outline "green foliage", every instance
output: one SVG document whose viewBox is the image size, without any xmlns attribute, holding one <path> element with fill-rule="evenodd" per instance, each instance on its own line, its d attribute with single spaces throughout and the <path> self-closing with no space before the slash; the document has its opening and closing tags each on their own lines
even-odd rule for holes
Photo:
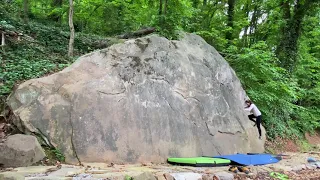
<svg viewBox="0 0 320 180">
<path fill-rule="evenodd" d="M 13 2 L 9 4 L 10 3 L 5 3 L 4 0 L 0 0 L 0 19 L 1 21 L 5 20 L 4 21 L 8 18 L 13 17 L 11 16 L 17 14 L 18 10 L 19 9 L 14 7 L 18 5 L 17 4 L 16 2 Z"/>
<path fill-rule="evenodd" d="M 76 31 L 80 31 L 84 33 L 91 33 L 103 35 L 114 35 L 137 30 L 144 27 L 149 26 L 156 27 L 160 34 L 171 39 L 176 37 L 176 31 L 186 28 L 189 24 L 189 21 L 195 11 L 190 0 L 170 0 L 166 6 L 164 0 L 163 1 L 163 13 L 159 15 L 159 1 L 131 0 L 83 0 L 81 1 L 75 0 L 74 5 L 74 22 Z M 58 26 L 68 27 L 68 1 L 63 1 L 61 6 L 57 6 L 42 0 L 38 0 L 30 2 L 30 15 L 39 22 L 46 24 L 54 24 Z M 17 6 L 22 7 L 23 1 L 21 0 L 16 0 Z M 51 18 L 57 16 L 62 20 L 58 22 Z"/>
<path fill-rule="evenodd" d="M 59 161 L 61 162 L 65 162 L 65 157 L 59 149 L 53 148 L 51 148 L 46 146 L 44 147 L 43 147 L 45 151 L 46 155 L 46 156 L 49 160 L 50 161 L 55 164 L 57 159 Z"/>
<path fill-rule="evenodd" d="M 261 110 L 263 114 L 263 125 L 267 127 L 267 132 L 269 137 L 284 136 L 298 136 L 303 134 L 303 132 L 317 128 L 319 125 L 316 118 L 316 112 L 311 111 L 308 109 L 292 103 L 294 102 L 298 102 L 301 97 L 301 91 L 303 91 L 299 86 L 297 79 L 285 76 L 287 73 L 285 69 L 278 67 L 277 62 L 278 60 L 273 52 L 269 50 L 268 46 L 263 42 L 258 42 L 250 48 L 246 48 L 239 50 L 235 47 L 230 47 L 227 51 L 227 53 L 232 55 L 227 57 L 230 64 L 236 71 L 249 97 L 254 100 L 254 101 Z"/>
<path fill-rule="evenodd" d="M 40 77 L 46 73 L 47 73 L 56 68 L 55 64 L 46 59 L 42 59 L 34 58 L 31 60 L 29 60 L 30 56 L 32 56 L 34 52 L 35 51 L 33 51 L 24 50 L 20 52 L 27 56 L 25 57 L 20 55 L 19 57 L 17 54 L 8 53 L 3 57 L 1 57 L 6 59 L 4 63 L 0 62 L 4 64 L 1 71 L 0 76 L 0 80 L 1 78 L 4 82 L 5 80 L 5 86 L 0 87 L 0 91 L 1 95 L 4 95 L 10 93 L 11 89 L 11 88 L 16 82 L 21 81 L 26 79 L 30 79 Z"/>
<path fill-rule="evenodd" d="M 53 149 L 52 151 L 57 159 L 61 162 L 64 162 L 65 161 L 65 157 L 61 152 L 61 151 L 57 149 Z"/>
<path fill-rule="evenodd" d="M 228 57 L 230 64 L 235 70 L 240 78 L 245 90 L 250 98 L 254 100 L 254 101 L 264 114 L 263 120 L 263 124 L 268 127 L 272 127 L 268 132 L 269 135 L 273 137 L 279 133 L 285 133 L 283 135 L 287 133 L 287 120 L 289 117 L 289 111 L 291 111 L 288 106 L 290 101 L 293 101 L 296 97 L 295 90 L 295 86 L 283 75 L 285 70 L 276 66 L 277 59 L 273 53 L 269 51 L 267 45 L 263 42 L 259 42 L 251 47 L 253 48 L 245 48 L 240 51 L 235 48 L 230 48 L 227 50 L 228 54 L 232 54 L 232 56 Z"/>
<path fill-rule="evenodd" d="M 3 84 L 0 88 L 0 96 L 7 96 L 11 91 L 15 83 L 19 83 L 29 79 L 36 78 L 55 72 L 64 68 L 71 64 L 74 60 L 66 56 L 67 52 L 68 42 L 69 37 L 68 32 L 63 31 L 59 28 L 51 26 L 45 26 L 41 24 L 33 22 L 26 24 L 22 23 L 11 18 L 7 18 L 6 21 L 1 21 L 0 26 L 7 30 L 12 31 L 21 32 L 23 35 L 20 41 L 13 38 L 6 38 L 6 46 L 0 50 L 1 55 L 0 58 L 0 79 Z M 76 57 L 96 49 L 105 47 L 116 42 L 110 39 L 105 39 L 96 35 L 94 36 L 86 34 L 78 33 L 77 32 L 75 42 L 75 53 Z"/>
<path fill-rule="evenodd" d="M 159 34 L 169 39 L 178 39 L 178 31 L 181 30 L 186 29 L 192 16 L 194 12 L 194 10 L 192 6 L 190 1 L 186 0 L 175 0 L 171 1 L 168 1 L 168 8 L 166 12 L 166 14 L 159 15 L 153 25 L 157 27 Z"/>
<path fill-rule="evenodd" d="M 213 29 L 210 31 L 199 31 L 195 33 L 197 34 L 203 38 L 209 43 L 215 47 L 218 51 L 221 50 L 223 50 L 227 43 L 227 41 L 223 36 L 222 38 L 218 30 Z"/>
<path fill-rule="evenodd" d="M 288 175 L 277 172 L 270 172 L 270 176 L 273 178 L 281 180 L 289 180 L 289 179 Z"/>
</svg>

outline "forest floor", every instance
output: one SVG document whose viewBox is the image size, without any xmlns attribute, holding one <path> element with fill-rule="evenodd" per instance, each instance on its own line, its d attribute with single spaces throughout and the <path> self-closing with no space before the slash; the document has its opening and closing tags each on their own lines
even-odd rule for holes
<svg viewBox="0 0 320 180">
<path fill-rule="evenodd" d="M 0 177 L 15 177 L 15 179 L 26 179 L 31 180 L 50 179 L 81 180 L 79 179 L 106 180 L 121 180 L 134 178 L 140 180 L 156 179 L 159 180 L 197 180 L 201 179 L 206 180 L 224 179 L 247 180 L 254 180 L 279 179 L 284 180 L 288 179 L 301 180 L 313 180 L 320 179 L 320 169 L 315 166 L 308 163 L 307 161 L 308 157 L 312 157 L 316 159 L 320 159 L 320 154 L 315 152 L 304 153 L 298 152 L 286 152 L 286 158 L 277 163 L 260 166 L 249 166 L 250 173 L 246 174 L 242 172 L 234 173 L 228 171 L 229 166 L 215 167 L 203 167 L 175 166 L 167 164 L 154 164 L 150 163 L 142 164 L 123 164 L 89 163 L 85 163 L 80 166 L 61 164 L 57 166 L 35 166 L 16 168 L 10 168 L 2 169 L 3 173 L 0 173 Z"/>
</svg>

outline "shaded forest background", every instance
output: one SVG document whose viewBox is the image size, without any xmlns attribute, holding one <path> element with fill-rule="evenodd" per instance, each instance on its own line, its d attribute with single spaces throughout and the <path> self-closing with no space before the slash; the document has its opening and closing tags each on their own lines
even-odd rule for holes
<svg viewBox="0 0 320 180">
<path fill-rule="evenodd" d="M 272 139 L 278 136 L 282 137 L 299 138 L 306 132 L 311 132 L 320 126 L 320 2 L 316 0 L 68 0 L 0 0 L 0 37 L 1 41 L 0 56 L 0 95 L 3 102 L 18 83 L 29 79 L 43 76 L 60 70 L 71 64 L 79 56 L 97 49 L 103 48 L 118 41 L 117 35 L 133 32 L 145 27 L 154 27 L 157 33 L 171 39 L 177 39 L 176 32 L 180 30 L 196 33 L 217 49 L 220 53 L 230 64 L 236 72 L 249 96 L 263 112 L 263 124 L 267 130 L 268 137 Z M 73 6 L 73 24 L 75 31 L 75 36 L 72 54 L 68 53 L 70 35 L 69 22 L 69 10 L 71 2 Z"/>
</svg>

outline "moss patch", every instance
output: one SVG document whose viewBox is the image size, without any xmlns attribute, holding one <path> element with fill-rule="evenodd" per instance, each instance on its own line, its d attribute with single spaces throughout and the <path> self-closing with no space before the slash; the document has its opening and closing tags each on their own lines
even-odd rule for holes
<svg viewBox="0 0 320 180">
<path fill-rule="evenodd" d="M 53 148 L 51 148 L 46 146 L 42 148 L 44 149 L 44 150 L 47 158 L 49 162 L 46 162 L 50 164 L 54 164 L 57 162 L 55 161 L 65 162 L 65 157 L 60 150 Z"/>
</svg>

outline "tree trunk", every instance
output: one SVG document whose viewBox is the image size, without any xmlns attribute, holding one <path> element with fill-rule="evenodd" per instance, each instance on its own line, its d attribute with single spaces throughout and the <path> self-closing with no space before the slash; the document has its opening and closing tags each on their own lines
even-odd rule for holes
<svg viewBox="0 0 320 180">
<path fill-rule="evenodd" d="M 23 2 L 24 12 L 24 23 L 28 23 L 28 19 L 29 9 L 29 4 L 28 0 L 24 0 Z"/>
<path fill-rule="evenodd" d="M 63 4 L 63 0 L 53 0 L 52 5 L 53 8 L 61 8 Z M 54 20 L 56 22 L 61 22 L 61 15 L 57 13 L 52 13 L 54 14 L 50 15 L 50 19 Z"/>
<path fill-rule="evenodd" d="M 1 32 L 1 45 L 3 53 L 5 53 L 5 47 L 4 49 L 5 43 L 5 36 L 4 32 Z"/>
<path fill-rule="evenodd" d="M 214 18 L 215 13 L 218 9 L 217 5 L 218 5 L 219 0 L 216 0 L 211 6 L 210 10 L 208 11 L 212 13 L 211 14 L 208 19 L 207 21 L 204 21 L 205 23 L 204 27 L 210 28 L 211 23 L 213 16 Z"/>
<path fill-rule="evenodd" d="M 62 7 L 63 1 L 64 0 L 53 0 L 52 5 L 54 7 Z"/>
<path fill-rule="evenodd" d="M 164 14 L 165 15 L 166 15 L 168 6 L 168 0 L 165 0 Z"/>
<path fill-rule="evenodd" d="M 284 12 L 283 10 L 283 15 L 286 22 L 281 32 L 282 34 L 280 41 L 280 42 L 277 48 L 276 53 L 280 61 L 280 65 L 284 68 L 290 73 L 294 71 L 297 61 L 298 44 L 298 40 L 300 36 L 302 26 L 302 22 L 305 15 L 316 1 L 312 0 L 306 0 L 302 2 L 301 0 L 297 0 L 297 1 L 294 7 L 293 15 L 290 14 L 290 4 L 285 1 L 284 0 L 283 6 Z"/>
<path fill-rule="evenodd" d="M 289 1 L 285 1 L 281 3 L 281 9 L 283 10 L 283 14 L 282 16 L 284 21 L 287 23 L 290 21 L 291 15 L 290 10 L 290 6 Z M 281 27 L 281 34 L 284 35 L 286 30 L 286 25 L 285 25 Z"/>
<path fill-rule="evenodd" d="M 198 7 L 199 1 L 200 0 L 192 0 L 193 7 L 196 8 Z"/>
<path fill-rule="evenodd" d="M 163 1 L 164 0 L 159 0 L 159 9 L 158 14 L 161 15 L 162 15 Z"/>
<path fill-rule="evenodd" d="M 234 12 L 235 0 L 228 0 L 228 9 L 227 13 L 229 14 L 227 14 L 228 18 L 227 25 L 230 29 L 231 27 L 231 30 L 228 30 L 226 34 L 226 39 L 230 42 L 233 38 L 232 36 L 233 32 L 232 34 L 233 30 L 233 26 Z"/>
<path fill-rule="evenodd" d="M 5 35 L 3 31 L 1 34 L 1 46 L 5 46 Z"/>
<path fill-rule="evenodd" d="M 255 40 L 256 42 L 255 35 L 255 31 L 257 28 L 257 23 L 258 19 L 260 16 L 260 10 L 257 4 L 255 4 L 254 9 L 250 23 L 249 34 L 249 48 L 250 46 L 250 45 L 254 44 Z"/>
<path fill-rule="evenodd" d="M 203 6 L 206 6 L 207 4 L 207 0 L 203 0 Z"/>
<path fill-rule="evenodd" d="M 68 52 L 68 56 L 71 57 L 73 56 L 74 44 L 74 37 L 75 31 L 74 33 L 73 17 L 73 13 L 74 9 L 73 4 L 73 0 L 69 0 L 70 7 L 69 10 L 69 20 L 70 34 L 69 47 Z"/>
<path fill-rule="evenodd" d="M 243 43 L 246 48 L 248 45 L 248 39 L 247 34 L 249 33 L 247 33 L 249 26 L 247 25 L 246 27 L 245 25 L 244 32 L 242 39 L 243 37 Z M 246 12 L 246 18 L 250 17 L 249 16 L 249 4 L 252 2 L 248 0 L 247 0 L 244 11 Z"/>
</svg>

